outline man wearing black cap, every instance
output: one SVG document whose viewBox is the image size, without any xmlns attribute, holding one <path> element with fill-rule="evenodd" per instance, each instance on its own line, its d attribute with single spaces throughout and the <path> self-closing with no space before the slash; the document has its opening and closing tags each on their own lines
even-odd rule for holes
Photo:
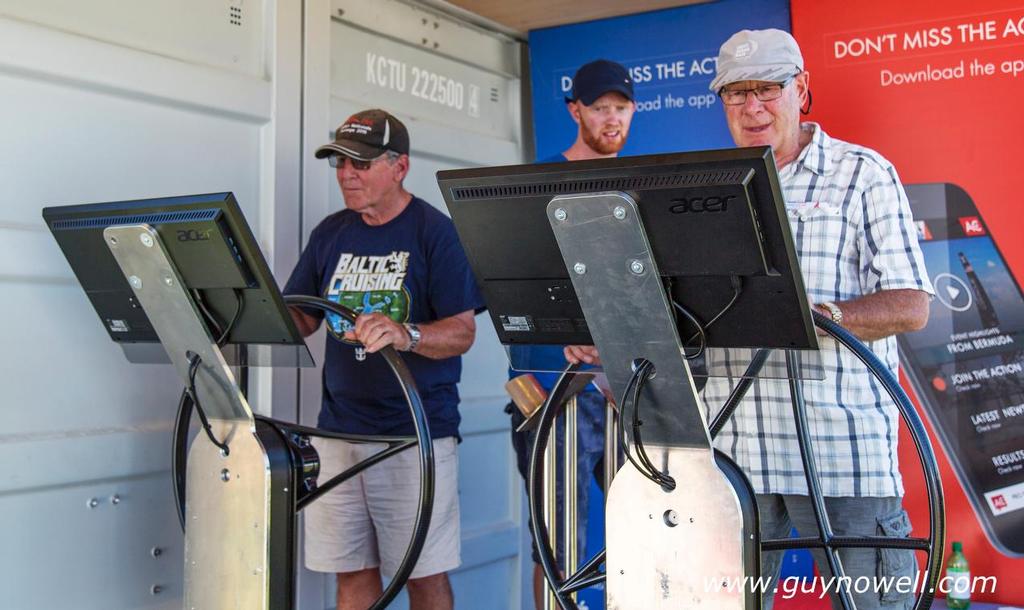
<svg viewBox="0 0 1024 610">
<path fill-rule="evenodd" d="M 538 161 L 544 163 L 616 157 L 625 144 L 635 109 L 633 83 L 626 68 L 619 64 L 605 59 L 599 59 L 581 66 L 574 76 L 571 97 L 565 97 L 568 112 L 578 126 L 577 138 L 566 151 Z M 603 465 L 606 403 L 601 392 L 592 384 L 577 394 L 578 466 L 575 487 L 578 491 L 578 541 L 582 547 L 585 543 L 591 477 L 595 477 L 599 485 L 603 485 Z M 519 472 L 526 482 L 534 434 L 532 430 L 518 430 L 525 420 L 523 409 L 532 410 L 539 405 L 535 403 L 518 408 L 511 402 L 505 407 L 512 417 L 512 440 L 516 453 Z M 553 347 L 546 353 L 538 346 L 530 358 L 535 368 L 558 370 L 565 368 L 566 362 L 561 350 Z M 544 582 L 536 548 L 531 550 L 534 563 L 534 591 L 537 608 L 541 608 Z M 552 373 L 527 374 L 533 376 L 544 393 L 550 393 L 559 375 Z M 510 389 L 522 384 L 524 379 L 509 382 Z M 510 369 L 510 381 L 522 375 Z"/>
<path fill-rule="evenodd" d="M 317 426 L 330 431 L 368 435 L 412 435 L 414 431 L 404 398 L 385 361 L 370 355 L 389 345 L 400 351 L 420 391 L 435 445 L 435 496 L 429 531 L 421 556 L 407 583 L 411 609 L 452 609 L 453 597 L 446 573 L 460 564 L 459 510 L 457 488 L 458 391 L 462 355 L 470 348 L 475 336 L 474 313 L 484 306 L 452 223 L 444 214 L 405 190 L 402 183 L 409 169 L 409 137 L 404 124 L 384 110 L 367 110 L 351 116 L 337 129 L 334 141 L 317 149 L 316 158 L 327 158 L 335 170 L 346 208 L 327 217 L 314 230 L 283 292 L 325 297 L 360 313 L 354 326 L 334 314 L 326 314 L 328 332 L 323 373 L 323 398 Z M 419 490 L 418 454 L 406 451 L 372 466 L 305 509 L 305 563 L 311 570 L 337 573 L 337 608 L 366 609 L 382 592 L 381 576 L 392 577 L 411 538 Z M 332 476 L 386 447 L 331 440 L 316 443 L 325 476 Z M 303 336 L 314 333 L 324 317 L 321 311 L 290 309 Z"/>
</svg>

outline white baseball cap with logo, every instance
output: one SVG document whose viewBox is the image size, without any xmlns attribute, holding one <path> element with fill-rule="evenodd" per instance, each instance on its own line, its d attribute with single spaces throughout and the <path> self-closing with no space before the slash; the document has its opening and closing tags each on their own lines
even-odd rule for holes
<svg viewBox="0 0 1024 610">
<path fill-rule="evenodd" d="M 752 81 L 781 82 L 803 71 L 804 62 L 798 44 L 789 33 L 776 29 L 743 30 L 733 35 L 721 46 L 717 61 L 717 74 L 710 85 L 710 90 L 717 93 L 722 87 L 735 82 Z"/>
</svg>

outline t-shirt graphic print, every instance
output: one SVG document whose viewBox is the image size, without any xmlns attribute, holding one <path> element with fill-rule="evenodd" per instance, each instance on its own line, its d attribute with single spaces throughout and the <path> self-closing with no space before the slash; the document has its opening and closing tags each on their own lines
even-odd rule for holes
<svg viewBox="0 0 1024 610">
<path fill-rule="evenodd" d="M 408 271 L 410 253 L 406 251 L 393 251 L 385 256 L 367 256 L 341 253 L 328 287 L 325 297 L 329 300 L 349 308 L 359 314 L 381 313 L 400 324 L 409 321 L 410 305 L 410 294 L 403 284 Z M 344 333 L 353 329 L 353 325 L 342 317 L 329 312 L 326 317 L 329 332 L 336 338 L 354 345 L 358 342 L 344 339 Z"/>
</svg>

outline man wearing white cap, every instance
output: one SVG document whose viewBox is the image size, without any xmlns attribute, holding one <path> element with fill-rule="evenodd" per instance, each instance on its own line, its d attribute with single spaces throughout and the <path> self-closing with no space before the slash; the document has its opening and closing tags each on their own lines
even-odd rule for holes
<svg viewBox="0 0 1024 610">
<path fill-rule="evenodd" d="M 799 121 L 811 104 L 808 76 L 797 42 L 786 32 L 774 29 L 738 32 L 722 45 L 711 90 L 721 97 L 730 133 L 738 147 L 772 146 L 806 287 L 814 308 L 862 339 L 896 375 L 898 362 L 895 334 L 921 329 L 927 322 L 930 286 L 919 248 L 907 198 L 893 165 L 874 151 L 829 137 L 817 123 Z M 803 382 L 810 430 L 828 514 L 836 536 L 909 536 L 911 526 L 902 505 L 903 485 L 897 462 L 898 410 L 864 366 L 829 337 L 819 339 L 826 380 Z M 818 536 L 796 440 L 787 380 L 761 380 L 752 388 L 716 441 L 716 446 L 730 454 L 744 470 L 756 490 L 763 538 L 787 537 L 793 526 L 804 536 Z M 852 580 L 913 576 L 916 564 L 912 550 L 843 549 L 839 554 L 846 573 Z M 914 595 L 879 582 L 863 593 L 850 590 L 858 609 L 911 607 Z M 725 403 L 731 389 L 727 380 L 709 379 L 704 398 L 711 407 Z M 782 552 L 763 556 L 762 574 L 778 578 Z M 822 576 L 831 574 L 823 552 L 813 552 Z M 772 594 L 765 594 L 764 609 L 772 608 Z M 833 586 L 832 607 L 839 607 Z"/>
<path fill-rule="evenodd" d="M 808 75 L 797 42 L 786 32 L 772 29 L 738 32 L 721 46 L 716 77 L 709 87 L 721 97 L 730 133 L 738 147 L 771 146 L 776 163 L 805 284 L 813 307 L 860 338 L 896 374 L 899 365 L 894 334 L 921 329 L 927 321 L 931 285 L 926 274 L 906 195 L 892 164 L 872 150 L 829 137 L 818 124 L 799 121 L 811 104 Z M 912 529 L 902 505 L 903 485 L 897 462 L 898 412 L 866 367 L 829 337 L 819 339 L 826 379 L 802 383 L 812 443 L 827 512 L 835 535 L 907 537 Z M 762 539 L 785 538 L 795 526 L 802 536 L 818 536 L 807 488 L 792 415 L 788 380 L 758 380 L 714 442 L 740 465 L 756 491 Z M 856 584 L 858 577 L 874 580 L 865 592 L 846 584 L 859 610 L 910 608 L 914 598 L 908 587 L 891 586 L 905 575 L 913 583 L 916 564 L 912 550 L 842 549 L 839 554 L 846 575 Z M 732 388 L 727 379 L 709 378 L 704 391 L 704 402 L 713 410 L 725 403 Z M 571 346 L 565 350 L 569 361 L 595 363 L 600 358 L 591 346 Z M 762 557 L 762 574 L 777 580 L 783 552 L 769 552 Z M 824 553 L 815 549 L 813 555 L 827 586 L 831 574 Z M 772 610 L 774 581 L 764 589 L 763 609 Z M 834 608 L 840 608 L 834 581 L 830 591 Z"/>
</svg>

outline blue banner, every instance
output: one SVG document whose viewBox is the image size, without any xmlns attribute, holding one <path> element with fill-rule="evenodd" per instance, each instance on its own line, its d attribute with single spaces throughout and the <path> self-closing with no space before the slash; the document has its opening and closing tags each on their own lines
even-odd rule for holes
<svg viewBox="0 0 1024 610">
<path fill-rule="evenodd" d="M 623 63 L 633 76 L 638 108 L 622 156 L 729 147 L 733 146 L 722 113 L 720 99 L 707 89 L 714 76 L 718 49 L 729 36 L 741 29 L 777 28 L 790 31 L 789 0 L 721 0 L 710 3 L 531 31 L 529 37 L 535 137 L 537 158 L 545 158 L 567 149 L 577 137 L 576 125 L 568 114 L 564 100 L 572 86 L 572 77 L 579 66 L 599 57 Z"/>
</svg>

